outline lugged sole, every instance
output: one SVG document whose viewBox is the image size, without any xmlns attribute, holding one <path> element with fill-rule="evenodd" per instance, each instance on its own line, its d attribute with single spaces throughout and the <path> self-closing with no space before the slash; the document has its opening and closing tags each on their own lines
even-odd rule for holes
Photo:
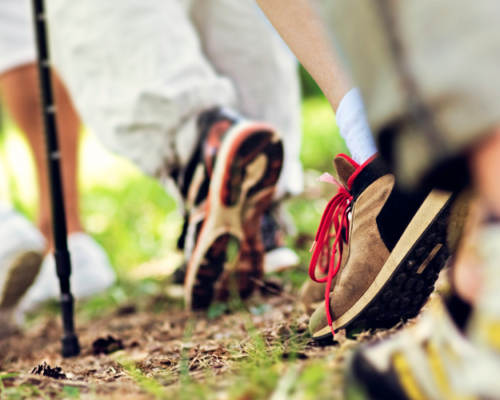
<svg viewBox="0 0 500 400">
<path fill-rule="evenodd" d="M 11 269 L 8 273 L 5 285 L 5 289 L 2 295 L 0 303 L 0 311 L 6 309 L 15 307 L 19 301 L 33 283 L 39 272 L 43 258 L 39 252 L 33 251 L 29 251 L 22 254 L 13 262 Z"/>
<path fill-rule="evenodd" d="M 268 167 L 268 162 L 265 152 L 268 147 L 280 141 L 277 135 L 271 127 L 265 124 L 253 123 L 240 123 L 231 128 L 227 134 L 219 150 L 211 180 L 208 196 L 206 214 L 197 238 L 196 244 L 188 264 L 185 283 L 185 301 L 187 309 L 203 309 L 208 307 L 213 299 L 215 293 L 214 288 L 221 277 L 224 270 L 227 256 L 227 247 L 230 242 L 241 244 L 244 237 L 242 219 L 242 210 L 249 191 L 265 178 Z M 212 246 L 216 249 L 214 260 Z"/>
<path fill-rule="evenodd" d="M 35 280 L 40 270 L 43 259 L 42 253 L 34 251 L 29 251 L 19 255 L 13 262 L 10 269 L 7 274 L 3 292 L 0 298 L 0 335 L 7 334 L 11 331 L 11 317 L 18 303 Z"/>
<path fill-rule="evenodd" d="M 444 266 L 449 256 L 447 241 L 447 229 L 452 201 L 452 193 L 433 190 L 412 220 L 373 283 L 363 295 L 348 312 L 333 322 L 332 326 L 336 332 L 341 329 L 345 329 L 348 334 L 359 330 L 392 327 L 400 320 L 406 320 L 416 316 L 434 289 L 434 284 L 438 277 L 439 272 Z M 333 337 L 331 329 L 328 325 L 314 334 L 312 339 L 318 342 L 326 342 L 331 341 Z"/>
</svg>

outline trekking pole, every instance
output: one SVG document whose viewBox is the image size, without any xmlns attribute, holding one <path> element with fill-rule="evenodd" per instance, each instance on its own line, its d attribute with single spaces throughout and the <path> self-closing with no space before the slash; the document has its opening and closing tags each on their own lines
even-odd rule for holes
<svg viewBox="0 0 500 400">
<path fill-rule="evenodd" d="M 60 164 L 56 119 L 56 107 L 54 101 L 48 42 L 48 32 L 46 24 L 46 16 L 43 0 L 32 0 L 38 60 L 37 59 L 42 100 L 42 113 L 45 136 L 47 158 L 49 173 L 52 220 L 55 249 L 54 254 L 56 265 L 57 275 L 59 279 L 61 293 L 60 302 L 64 331 L 62 339 L 62 357 L 68 357 L 77 356 L 80 352 L 79 342 L 74 330 L 74 303 L 70 288 L 71 263 L 67 243 L 67 231 L 61 177 Z"/>
</svg>

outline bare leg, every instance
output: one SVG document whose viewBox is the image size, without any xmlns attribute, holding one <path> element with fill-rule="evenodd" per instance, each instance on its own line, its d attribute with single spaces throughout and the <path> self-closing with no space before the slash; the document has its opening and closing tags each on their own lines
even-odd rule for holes
<svg viewBox="0 0 500 400">
<path fill-rule="evenodd" d="M 470 164 L 473 178 L 476 184 L 478 190 L 491 212 L 498 218 L 500 218 L 500 183 L 498 176 L 500 169 L 500 126 L 496 128 L 493 135 L 483 143 L 478 146 L 476 150 L 472 152 L 470 159 Z"/>
<path fill-rule="evenodd" d="M 40 112 L 40 100 L 38 78 L 35 64 L 29 64 L 10 71 L 0 76 L 0 89 L 8 107 L 15 121 L 26 135 L 31 147 L 34 157 L 39 188 L 39 207 L 38 222 L 39 228 L 46 238 L 51 249 L 52 245 L 52 234 L 48 169 L 46 160 L 44 138 Z M 57 118 L 59 133 L 59 142 L 62 158 L 62 174 L 68 233 L 78 232 L 82 230 L 79 214 L 77 166 L 77 158 L 80 122 L 67 92 L 59 78 L 54 73 L 54 89 L 58 109 Z"/>
<path fill-rule="evenodd" d="M 366 116 L 362 99 L 358 91 L 354 90 L 341 64 L 337 58 L 335 52 L 327 26 L 314 4 L 315 0 L 257 0 L 262 9 L 302 64 L 309 72 L 321 88 L 335 112 L 340 134 L 345 141 L 353 159 L 360 165 L 364 163 L 377 152 L 376 146 Z"/>
<path fill-rule="evenodd" d="M 308 71 L 318 84 L 329 101 L 333 109 L 337 111 L 340 102 L 347 92 L 352 89 L 352 85 L 336 57 L 334 49 L 322 19 L 313 4 L 312 0 L 256 0 L 263 11 L 302 64 Z"/>
<path fill-rule="evenodd" d="M 463 245 L 458 253 L 453 272 L 454 285 L 460 297 L 472 304 L 476 303 L 481 293 L 482 282 L 483 278 L 481 269 L 482 261 L 477 253 L 476 243 L 478 234 L 483 223 L 491 217 L 500 220 L 500 183 L 498 179 L 498 171 L 500 171 L 500 126 L 493 135 L 471 152 L 470 159 L 471 174 L 479 197 L 473 206 L 465 232 L 466 236 L 463 241 Z"/>
</svg>

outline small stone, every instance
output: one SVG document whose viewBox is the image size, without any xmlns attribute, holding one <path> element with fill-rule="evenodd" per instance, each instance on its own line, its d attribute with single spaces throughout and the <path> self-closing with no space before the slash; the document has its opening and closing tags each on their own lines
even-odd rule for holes
<svg viewBox="0 0 500 400">
<path fill-rule="evenodd" d="M 416 264 L 417 263 L 413 260 L 409 260 L 406 264 L 406 268 L 407 270 L 411 270 Z"/>
<path fill-rule="evenodd" d="M 120 339 L 116 339 L 110 335 L 106 338 L 99 338 L 94 341 L 92 345 L 92 350 L 94 355 L 105 354 L 110 354 L 119 350 L 124 349 L 123 343 Z"/>
</svg>

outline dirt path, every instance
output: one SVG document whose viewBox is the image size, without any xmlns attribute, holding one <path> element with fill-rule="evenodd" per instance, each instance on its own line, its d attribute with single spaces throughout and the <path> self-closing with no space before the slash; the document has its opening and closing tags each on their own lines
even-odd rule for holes
<svg viewBox="0 0 500 400">
<path fill-rule="evenodd" d="M 278 356 L 282 359 L 293 358 L 295 364 L 314 358 L 320 358 L 338 351 L 335 347 L 319 348 L 308 342 L 307 327 L 308 318 L 295 310 L 288 297 L 256 297 L 248 305 L 250 312 L 240 311 L 233 314 L 224 314 L 210 321 L 205 314 L 190 315 L 182 310 L 167 311 L 158 314 L 148 313 L 137 313 L 132 309 L 119 309 L 112 315 L 85 325 L 77 324 L 82 350 L 80 357 L 65 360 L 59 355 L 61 330 L 58 318 L 54 317 L 41 321 L 33 328 L 0 341 L 0 370 L 4 373 L 3 384 L 8 393 L 21 393 L 31 386 L 33 395 L 53 397 L 65 397 L 73 395 L 108 396 L 126 398 L 155 398 L 154 387 L 171 388 L 172 395 L 178 390 L 179 380 L 185 378 L 189 380 L 190 384 L 237 372 L 245 361 L 250 360 L 253 364 L 261 358 Z M 44 362 L 53 367 L 60 366 L 67 379 L 56 379 L 30 374 L 32 368 Z M 98 348 L 92 344 L 99 338 L 104 339 Z M 120 347 L 124 348 L 109 354 L 93 354 L 115 350 Z M 19 375 L 6 378 L 12 373 Z"/>
</svg>

